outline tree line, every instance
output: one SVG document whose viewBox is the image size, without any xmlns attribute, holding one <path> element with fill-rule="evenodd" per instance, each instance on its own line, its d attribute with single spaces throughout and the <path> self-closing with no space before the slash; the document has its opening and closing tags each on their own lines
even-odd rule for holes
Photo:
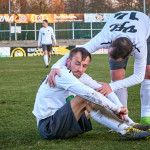
<svg viewBox="0 0 150 150">
<path fill-rule="evenodd" d="M 143 11 L 143 1 L 141 0 L 10 0 L 11 12 L 12 14 L 23 13 L 30 13 L 28 14 L 35 13 L 35 14 L 42 13 L 112 13 L 123 10 L 132 10 Z M 2 14 L 9 13 L 9 0 L 0 0 L 0 14 Z M 150 0 L 146 0 L 146 10 L 147 14 L 150 13 Z"/>
</svg>

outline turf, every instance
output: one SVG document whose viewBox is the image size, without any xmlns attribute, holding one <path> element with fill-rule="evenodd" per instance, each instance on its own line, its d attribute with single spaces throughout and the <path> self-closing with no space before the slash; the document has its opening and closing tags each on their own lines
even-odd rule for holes
<svg viewBox="0 0 150 150">
<path fill-rule="evenodd" d="M 66 150 L 70 149 L 79 150 L 88 150 L 92 149 L 97 150 L 139 150 L 143 149 L 145 150 L 149 149 L 150 145 L 150 140 L 130 141 L 120 141 L 118 134 L 110 134 L 107 128 L 97 123 L 92 120 L 93 130 L 78 137 L 66 140 L 53 140 L 51 141 L 45 140 L 40 137 L 37 129 L 35 117 L 33 116 L 32 111 L 34 104 L 36 94 L 39 85 L 43 78 L 49 73 L 50 69 L 45 68 L 43 60 L 43 57 L 28 57 L 24 58 L 0 58 L 0 149 L 25 150 L 35 150 L 33 149 L 48 150 L 59 149 Z M 107 55 L 93 55 L 93 59 L 87 70 L 88 74 L 98 81 L 109 82 L 110 80 L 108 60 Z M 136 86 L 128 88 L 129 94 L 128 102 L 129 114 L 136 122 L 140 122 L 140 85 L 136 85 Z M 126 76 L 132 75 L 133 70 L 133 64 L 134 58 L 130 58 L 127 68 Z M 53 56 L 52 59 L 51 64 L 55 63 L 61 56 Z"/>
</svg>

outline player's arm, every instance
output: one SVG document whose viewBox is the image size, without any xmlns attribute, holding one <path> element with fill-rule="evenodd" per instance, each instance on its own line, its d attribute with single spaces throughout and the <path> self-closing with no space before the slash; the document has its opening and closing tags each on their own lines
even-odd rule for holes
<svg viewBox="0 0 150 150">
<path fill-rule="evenodd" d="M 56 76 L 55 78 L 56 82 L 56 86 L 60 88 L 64 88 L 63 89 L 71 91 L 73 93 L 74 93 L 79 96 L 92 102 L 102 106 L 111 110 L 115 113 L 118 114 L 120 111 L 121 109 L 122 108 L 114 104 L 110 101 L 104 96 L 101 94 L 97 92 L 93 89 L 87 86 L 82 83 L 75 77 L 74 77 L 72 73 L 69 73 L 69 70 L 65 70 L 65 71 L 61 69 L 61 77 Z"/>
<path fill-rule="evenodd" d="M 66 65 L 67 58 L 68 58 L 70 53 L 68 53 L 64 56 L 54 64 L 53 65 L 51 69 L 52 69 L 48 78 L 46 81 L 46 83 L 48 82 L 50 86 L 52 85 L 53 87 L 56 86 L 56 83 L 54 79 L 55 75 L 57 75 L 61 76 L 60 72 L 59 71 L 59 70 L 61 67 Z M 83 46 L 85 48 L 91 53 L 102 47 L 101 44 L 101 42 L 106 43 L 106 44 L 103 44 L 103 48 L 104 47 L 107 45 L 107 47 L 109 42 L 107 40 L 103 40 L 107 38 L 104 38 L 103 33 L 99 33 L 97 36 L 92 39 L 90 39 L 92 40 Z M 88 47 L 88 46 L 91 47 L 95 47 L 90 50 Z M 101 38 L 101 41 L 100 40 Z"/>
<path fill-rule="evenodd" d="M 52 34 L 52 38 L 54 42 L 54 46 L 56 46 L 56 39 L 53 28 L 51 28 L 52 32 L 51 32 Z"/>
<path fill-rule="evenodd" d="M 83 47 L 91 53 L 92 53 L 101 48 L 103 48 L 108 47 L 108 46 L 111 41 L 112 40 L 110 40 L 106 38 L 105 39 L 106 35 L 104 33 L 104 31 L 103 31 L 99 33 L 87 43 L 82 46 Z M 66 61 L 69 56 L 69 53 L 68 53 L 59 60 L 52 66 L 52 70 L 54 68 L 60 69 L 62 66 L 66 65 Z"/>
<path fill-rule="evenodd" d="M 38 47 L 40 47 L 41 46 L 42 34 L 41 30 L 40 28 L 38 39 Z"/>
<path fill-rule="evenodd" d="M 112 91 L 114 91 L 118 89 L 128 87 L 141 83 L 144 79 L 146 67 L 147 50 L 147 46 L 146 42 L 141 44 L 143 46 L 139 47 L 140 52 L 136 51 L 135 55 L 134 70 L 134 74 L 129 77 L 122 80 L 117 81 L 113 83 L 110 83 L 110 88 L 111 86 Z"/>
<path fill-rule="evenodd" d="M 84 84 L 92 88 L 97 91 L 99 91 L 96 89 L 98 89 L 103 85 L 101 83 L 103 82 L 98 82 L 88 75 L 89 74 L 84 73 L 79 80 Z M 117 105 L 122 107 L 123 106 L 120 102 L 120 101 L 117 96 L 114 92 L 112 92 L 108 94 L 107 97 L 111 102 Z"/>
<path fill-rule="evenodd" d="M 108 21 L 102 31 L 100 32 L 93 38 L 87 43 L 82 46 L 86 49 L 91 53 L 94 52 L 99 49 L 101 48 L 105 48 L 109 46 L 112 41 L 111 40 L 109 37 L 108 27 L 111 21 L 111 18 L 110 21 Z M 61 67 L 66 65 L 66 61 L 69 56 L 69 54 L 67 54 L 64 56 L 52 66 L 52 69 L 48 78 L 46 81 L 46 83 L 48 82 L 50 86 L 56 86 L 55 80 L 54 79 L 55 75 L 59 75 L 60 77 L 60 73 L 59 70 Z"/>
</svg>

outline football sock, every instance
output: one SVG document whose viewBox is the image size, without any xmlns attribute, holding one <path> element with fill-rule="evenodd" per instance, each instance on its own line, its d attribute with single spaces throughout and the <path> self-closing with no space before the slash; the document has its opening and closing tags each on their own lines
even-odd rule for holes
<svg viewBox="0 0 150 150">
<path fill-rule="evenodd" d="M 112 92 L 113 93 L 110 93 L 107 97 L 110 101 L 117 105 L 121 107 L 123 106 L 119 100 L 116 94 Z M 135 122 L 127 115 L 129 114 L 125 115 L 127 120 L 129 120 L 124 122 L 130 126 L 136 125 L 135 124 Z"/>
<path fill-rule="evenodd" d="M 114 114 L 112 113 L 108 110 L 101 112 L 100 110 L 96 111 L 94 111 L 92 110 L 90 114 L 91 117 L 97 122 L 109 128 L 110 129 L 122 134 L 125 134 L 126 133 L 126 129 L 130 127 L 121 120 Z"/>
<path fill-rule="evenodd" d="M 118 97 L 120 101 L 124 107 L 127 107 L 127 103 L 128 95 L 127 88 L 121 88 L 123 89 L 119 89 L 113 92 L 118 96 Z M 111 81 L 112 83 L 116 81 Z"/>
<path fill-rule="evenodd" d="M 141 123 L 144 124 L 150 124 L 150 80 L 148 79 L 144 79 L 144 80 L 141 85 L 140 95 L 141 101 L 141 118 L 142 116 L 141 120 Z"/>
<path fill-rule="evenodd" d="M 48 55 L 44 55 L 44 60 L 46 67 L 48 64 Z"/>
</svg>

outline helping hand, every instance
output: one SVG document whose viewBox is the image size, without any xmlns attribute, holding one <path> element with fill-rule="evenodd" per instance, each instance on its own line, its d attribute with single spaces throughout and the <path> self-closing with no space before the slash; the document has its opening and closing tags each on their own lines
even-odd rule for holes
<svg viewBox="0 0 150 150">
<path fill-rule="evenodd" d="M 48 83 L 51 88 L 51 86 L 54 87 L 56 86 L 55 77 L 57 74 L 60 78 L 61 76 L 59 69 L 55 68 L 53 69 L 52 69 L 45 83 L 47 84 Z"/>
</svg>

